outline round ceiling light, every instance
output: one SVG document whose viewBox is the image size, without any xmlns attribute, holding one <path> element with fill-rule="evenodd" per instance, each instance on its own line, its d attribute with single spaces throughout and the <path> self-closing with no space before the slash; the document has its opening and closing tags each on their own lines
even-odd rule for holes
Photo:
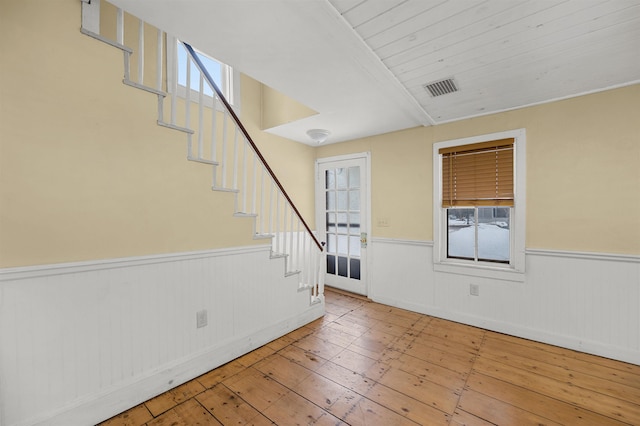
<svg viewBox="0 0 640 426">
<path fill-rule="evenodd" d="M 311 129 L 306 132 L 309 137 L 315 142 L 318 144 L 321 144 L 327 140 L 330 134 L 331 133 L 327 130 L 323 129 Z"/>
</svg>

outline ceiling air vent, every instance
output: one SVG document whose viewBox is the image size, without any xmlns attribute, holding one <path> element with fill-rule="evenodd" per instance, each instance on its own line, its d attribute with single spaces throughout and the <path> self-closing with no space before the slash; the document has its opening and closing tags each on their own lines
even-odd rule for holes
<svg viewBox="0 0 640 426">
<path fill-rule="evenodd" d="M 458 89 L 453 78 L 446 79 L 430 83 L 423 86 L 431 95 L 431 96 L 435 97 L 451 93 L 458 91 Z"/>
</svg>

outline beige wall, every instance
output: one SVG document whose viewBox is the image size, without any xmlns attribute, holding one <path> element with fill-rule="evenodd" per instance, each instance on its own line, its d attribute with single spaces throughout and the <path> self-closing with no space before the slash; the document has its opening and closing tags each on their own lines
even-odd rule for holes
<svg viewBox="0 0 640 426">
<path fill-rule="evenodd" d="M 425 240 L 431 240 L 432 219 L 431 202 L 432 193 L 431 184 L 431 145 L 426 141 L 431 132 L 430 128 L 421 127 L 342 143 L 317 147 L 317 158 L 336 156 L 348 153 L 371 152 L 371 206 L 372 236 L 379 237 Z M 378 222 L 385 219 L 389 227 L 378 226 Z"/>
<path fill-rule="evenodd" d="M 255 80 L 243 75 L 241 83 L 242 91 L 242 120 L 245 127 L 254 140 L 259 149 L 309 226 L 313 229 L 315 228 L 314 195 L 314 171 L 315 151 L 313 147 L 296 142 L 261 131 L 262 121 L 262 97 L 265 86 Z"/>
<path fill-rule="evenodd" d="M 640 254 L 640 123 L 637 117 L 640 106 L 640 84 L 628 87 L 522 109 L 442 125 L 399 132 L 318 148 L 317 158 L 371 150 L 372 160 L 372 236 L 426 240 L 433 240 L 432 211 L 432 145 L 436 142 L 526 127 L 527 135 L 527 201 L 526 247 L 608 253 Z M 377 220 L 383 217 L 388 219 L 389 227 L 378 227 Z"/>
<path fill-rule="evenodd" d="M 2 1 L 0 32 L 2 77 L 0 86 L 0 267 L 9 267 L 211 249 L 265 243 L 252 240 L 252 219 L 233 218 L 234 204 L 233 194 L 211 192 L 211 170 L 206 166 L 186 161 L 186 138 L 184 134 L 157 126 L 156 96 L 122 84 L 123 56 L 121 51 L 79 33 L 81 2 L 75 0 L 51 1 Z M 307 189 L 312 187 L 313 150 L 267 134 L 259 143 L 286 185 L 289 180 L 295 183 L 290 190 L 292 198 L 302 200 L 304 213 L 312 214 L 313 198 Z M 259 85 L 245 78 L 242 105 L 253 131 L 259 129 L 254 123 L 260 107 Z M 284 152 L 303 158 L 310 166 L 303 167 L 278 158 Z"/>
<path fill-rule="evenodd" d="M 209 169 L 185 161 L 185 135 L 156 126 L 156 101 L 153 95 L 122 85 L 122 52 L 79 33 L 80 1 L 47 2 L 15 0 L 2 2 L 0 36 L 2 63 L 0 129 L 0 266 L 6 267 L 186 251 L 253 244 L 251 219 L 232 219 L 233 195 L 211 193 Z M 353 152 L 372 152 L 372 236 L 424 240 L 432 240 L 432 144 L 439 141 L 519 128 L 527 128 L 527 247 L 617 253 L 640 253 L 640 127 L 636 116 L 640 106 L 640 85 L 444 125 L 412 129 L 348 142 L 314 148 L 261 132 L 263 85 L 245 76 L 242 81 L 242 114 L 245 125 L 310 225 L 314 223 L 313 159 Z M 389 227 L 377 226 L 380 219 L 388 221 Z"/>
<path fill-rule="evenodd" d="M 308 117 L 317 114 L 317 112 L 268 86 L 262 84 L 261 89 L 262 108 L 261 115 L 261 129 L 269 129 Z"/>
</svg>

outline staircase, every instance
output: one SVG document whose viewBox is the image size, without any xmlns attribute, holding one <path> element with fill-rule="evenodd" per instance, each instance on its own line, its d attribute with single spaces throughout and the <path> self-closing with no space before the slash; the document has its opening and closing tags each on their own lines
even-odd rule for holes
<svg viewBox="0 0 640 426">
<path fill-rule="evenodd" d="M 211 171 L 211 187 L 213 191 L 235 193 L 235 216 L 253 218 L 254 225 L 253 239 L 271 240 L 271 258 L 284 258 L 285 276 L 298 275 L 298 291 L 309 291 L 311 304 L 322 303 L 324 290 L 324 246 L 319 242 L 266 161 L 242 123 L 194 49 L 186 43 L 178 42 L 170 35 L 102 0 L 82 0 L 82 33 L 122 50 L 124 58 L 124 84 L 157 95 L 158 113 L 157 124 L 181 133 L 186 137 L 186 158 L 198 167 L 209 167 Z M 166 53 L 175 48 L 186 51 L 186 61 L 179 61 L 177 52 L 169 57 Z M 178 84 L 178 75 L 185 76 L 186 84 Z M 170 71 L 173 78 L 167 78 Z"/>
</svg>

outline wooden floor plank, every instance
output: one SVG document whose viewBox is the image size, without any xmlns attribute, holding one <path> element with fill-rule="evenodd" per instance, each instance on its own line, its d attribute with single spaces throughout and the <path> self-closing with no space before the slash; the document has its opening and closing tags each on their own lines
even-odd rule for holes
<svg viewBox="0 0 640 426">
<path fill-rule="evenodd" d="M 226 386 L 244 400 L 261 412 L 283 397 L 290 392 L 290 390 L 261 372 L 253 368 L 249 368 L 222 382 Z"/>
<path fill-rule="evenodd" d="M 497 363 L 487 358 L 480 357 L 473 366 L 474 370 L 509 383 L 536 389 L 539 393 L 612 418 L 630 424 L 640 424 L 640 405 L 635 404 L 602 394 L 598 390 L 581 388 L 570 383 L 564 383 L 557 380 L 504 364 Z"/>
<path fill-rule="evenodd" d="M 213 415 L 194 399 L 189 399 L 151 421 L 147 423 L 147 426 L 163 426 L 186 425 L 212 426 L 217 425 L 222 425 Z"/>
<path fill-rule="evenodd" d="M 371 329 L 371 325 L 365 325 L 352 322 L 345 321 L 341 318 L 333 322 L 326 327 L 333 330 L 337 330 L 355 337 L 359 337 L 366 332 Z"/>
<path fill-rule="evenodd" d="M 505 353 L 498 353 L 485 350 L 482 356 L 486 358 L 490 358 L 504 364 L 537 374 L 552 378 L 556 380 L 584 388 L 596 388 L 600 393 L 631 402 L 636 403 L 640 401 L 640 387 L 635 387 L 594 376 L 589 374 L 550 364 L 538 359 L 534 359 L 517 354 Z M 597 370 L 596 365 L 591 370 Z"/>
<path fill-rule="evenodd" d="M 488 331 L 488 335 L 495 339 L 499 339 L 508 342 L 516 343 L 526 347 L 536 352 L 541 352 L 554 353 L 567 359 L 579 360 L 589 364 L 602 366 L 634 374 L 640 377 L 640 364 L 632 364 L 619 361 L 569 349 L 530 340 L 526 339 Z"/>
<path fill-rule="evenodd" d="M 254 424 L 269 425 L 273 423 L 257 410 L 221 383 L 218 385 L 196 396 L 197 401 L 214 416 L 217 420 L 226 425 L 235 424 Z"/>
<path fill-rule="evenodd" d="M 343 351 L 345 348 L 337 344 L 335 344 L 327 340 L 319 338 L 312 334 L 305 337 L 292 344 L 299 348 L 325 359 L 331 359 L 339 353 Z"/>
<path fill-rule="evenodd" d="M 343 419 L 354 405 L 362 396 L 355 392 L 317 373 L 313 373 L 296 386 L 293 391 L 318 406 L 330 413 L 337 418 Z"/>
<path fill-rule="evenodd" d="M 154 417 L 159 415 L 171 409 L 181 403 L 188 400 L 193 397 L 202 392 L 205 391 L 205 387 L 200 384 L 197 380 L 193 380 L 177 387 L 150 400 L 144 404 Z"/>
<path fill-rule="evenodd" d="M 378 380 L 378 382 L 411 398 L 421 401 L 430 406 L 446 413 L 452 413 L 455 409 L 456 404 L 459 398 L 459 394 L 448 388 L 420 377 L 405 372 L 391 368 Z"/>
<path fill-rule="evenodd" d="M 419 359 L 447 368 L 457 372 L 466 373 L 470 371 L 475 357 L 470 354 L 460 355 L 462 354 L 448 352 L 430 343 L 418 343 L 416 340 L 410 347 L 406 349 L 405 353 Z"/>
<path fill-rule="evenodd" d="M 145 424 L 149 421 L 153 420 L 153 416 L 143 403 L 102 423 L 102 426 L 140 426 Z"/>
<path fill-rule="evenodd" d="M 464 373 L 457 372 L 441 366 L 419 359 L 407 354 L 403 354 L 397 359 L 392 360 L 388 363 L 390 367 L 396 368 L 419 377 L 427 379 L 460 393 L 462 391 L 467 375 Z"/>
<path fill-rule="evenodd" d="M 278 354 L 274 354 L 255 364 L 254 363 L 254 368 L 288 388 L 294 387 L 312 373 L 310 370 L 295 362 Z"/>
<path fill-rule="evenodd" d="M 322 340 L 327 341 L 345 348 L 347 347 L 362 335 L 355 335 L 345 332 L 345 331 L 328 326 L 314 333 L 313 336 Z"/>
<path fill-rule="evenodd" d="M 290 392 L 263 411 L 263 415 L 278 425 L 300 425 L 323 424 L 341 424 L 340 420 L 316 405 L 307 400 L 294 392 Z"/>
<path fill-rule="evenodd" d="M 462 396 L 459 405 L 459 409 L 466 411 L 477 417 L 497 425 L 531 425 L 560 426 L 560 424 L 515 406 L 506 403 L 502 401 L 472 390 L 466 390 Z"/>
<path fill-rule="evenodd" d="M 487 338 L 483 349 L 485 353 L 502 354 L 513 354 L 540 361 L 563 368 L 570 371 L 585 373 L 590 375 L 637 388 L 640 388 L 640 374 L 633 373 L 633 368 L 625 368 L 626 363 L 598 358 L 592 361 L 588 361 L 561 353 L 557 349 L 547 346 L 540 346 L 540 344 L 522 344 L 523 340 L 514 338 L 508 340 L 504 338 L 498 339 L 493 339 Z"/>
<path fill-rule="evenodd" d="M 361 374 L 365 374 L 371 367 L 377 363 L 377 361 L 367 356 L 352 351 L 348 349 L 346 349 L 331 359 L 332 362 L 356 373 Z"/>
<path fill-rule="evenodd" d="M 245 369 L 245 366 L 236 361 L 232 361 L 207 373 L 195 379 L 206 388 L 210 388 L 216 385 L 226 379 Z"/>
<path fill-rule="evenodd" d="M 395 426 L 414 426 L 419 424 L 397 413 L 368 399 L 363 397 L 355 403 L 351 410 L 346 414 L 343 420 L 350 425 L 355 426 L 370 426 L 374 425 Z"/>
<path fill-rule="evenodd" d="M 619 426 L 624 424 L 616 420 L 596 413 L 544 395 L 538 392 L 487 376 L 473 371 L 467 380 L 466 389 L 472 390 L 502 401 L 509 404 L 548 418 L 553 421 L 567 425 L 580 425 Z"/>
<path fill-rule="evenodd" d="M 293 345 L 291 345 L 279 351 L 278 354 L 295 362 L 312 371 L 316 370 L 323 364 L 329 360 L 327 360 L 317 355 Z"/>
<path fill-rule="evenodd" d="M 438 409 L 421 400 L 409 397 L 405 394 L 381 384 L 377 383 L 366 393 L 365 397 L 413 421 L 422 425 L 441 426 L 447 426 L 449 423 L 449 415 L 445 412 Z"/>
<path fill-rule="evenodd" d="M 356 373 L 332 362 L 327 362 L 318 369 L 317 373 L 348 389 L 360 394 L 363 395 L 375 384 L 375 381 L 365 376 Z"/>
<path fill-rule="evenodd" d="M 461 409 L 457 409 L 451 418 L 450 426 L 494 426 L 494 424 L 487 421 L 476 416 Z"/>
</svg>

